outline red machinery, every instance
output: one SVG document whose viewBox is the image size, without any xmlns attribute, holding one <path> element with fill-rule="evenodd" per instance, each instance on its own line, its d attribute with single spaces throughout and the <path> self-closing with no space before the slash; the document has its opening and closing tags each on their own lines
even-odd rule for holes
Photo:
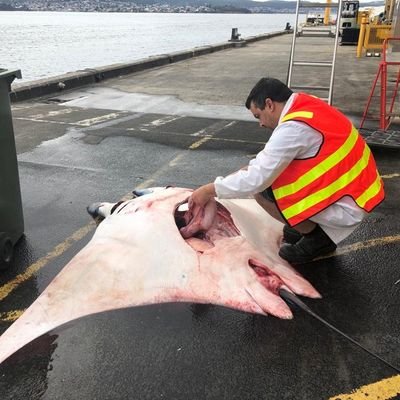
<svg viewBox="0 0 400 400">
<path fill-rule="evenodd" d="M 400 61 L 387 61 L 387 51 L 389 44 L 393 45 L 393 42 L 398 42 L 400 47 L 400 38 L 386 38 L 383 44 L 382 57 L 377 74 L 374 80 L 362 118 L 360 126 L 360 132 L 364 136 L 369 136 L 373 135 L 380 140 L 376 143 L 392 147 L 400 147 L 400 130 L 389 130 L 389 128 L 394 121 L 395 117 L 400 117 L 400 110 L 396 110 L 396 97 L 397 99 L 400 80 Z M 368 120 L 379 120 L 379 129 L 364 128 L 364 124 Z M 379 110 L 372 110 L 374 104 L 371 100 L 379 98 Z M 379 94 L 375 93 L 379 90 Z M 376 113 L 380 114 L 377 117 Z"/>
</svg>

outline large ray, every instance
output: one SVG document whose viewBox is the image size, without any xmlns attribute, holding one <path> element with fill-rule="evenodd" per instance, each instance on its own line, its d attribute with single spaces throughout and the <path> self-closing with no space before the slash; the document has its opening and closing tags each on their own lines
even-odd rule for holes
<svg viewBox="0 0 400 400">
<path fill-rule="evenodd" d="M 163 188 L 128 201 L 115 204 L 101 203 L 97 206 L 97 212 L 105 218 L 100 224 L 91 240 L 63 269 L 38 298 L 25 312 L 0 338 L 0 362 L 34 339 L 65 323 L 84 316 L 108 310 L 148 304 L 170 302 L 187 302 L 210 303 L 253 313 L 269 314 L 286 319 L 292 318 L 291 311 L 279 295 L 279 288 L 284 288 L 297 294 L 314 298 L 320 297 L 319 293 L 286 262 L 277 255 L 282 235 L 282 225 L 271 218 L 252 200 L 233 200 L 216 203 L 211 226 L 199 235 L 184 239 L 180 232 L 185 225 L 185 211 L 181 211 L 192 191 L 181 188 Z"/>
</svg>

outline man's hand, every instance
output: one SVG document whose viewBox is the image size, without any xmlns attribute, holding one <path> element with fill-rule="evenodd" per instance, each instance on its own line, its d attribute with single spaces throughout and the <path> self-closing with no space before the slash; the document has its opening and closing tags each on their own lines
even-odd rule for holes
<svg viewBox="0 0 400 400">
<path fill-rule="evenodd" d="M 200 187 L 194 191 L 189 199 L 189 209 L 191 209 L 195 206 L 202 208 L 204 208 L 207 203 L 216 196 L 215 187 L 214 188 L 214 183 L 210 183 Z"/>
<path fill-rule="evenodd" d="M 200 187 L 194 191 L 189 199 L 188 204 L 189 208 L 185 215 L 185 219 L 188 224 L 179 230 L 184 238 L 188 238 L 193 236 L 199 232 L 208 230 L 213 222 L 217 211 L 217 207 L 214 198 L 216 195 L 214 185 L 215 184 L 211 183 Z"/>
</svg>

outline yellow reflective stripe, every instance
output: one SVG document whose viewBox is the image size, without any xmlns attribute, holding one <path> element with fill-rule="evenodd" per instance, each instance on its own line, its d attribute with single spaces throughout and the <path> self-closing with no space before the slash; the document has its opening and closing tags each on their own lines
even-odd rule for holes
<svg viewBox="0 0 400 400">
<path fill-rule="evenodd" d="M 328 171 L 343 160 L 354 147 L 358 138 L 358 132 L 354 126 L 353 126 L 350 134 L 346 141 L 339 149 L 317 165 L 301 176 L 296 181 L 276 189 L 274 189 L 274 195 L 277 200 L 297 192 L 308 185 L 312 182 L 320 177 L 324 173 Z"/>
<path fill-rule="evenodd" d="M 366 145 L 363 154 L 359 161 L 346 173 L 329 185 L 315 193 L 312 194 L 304 198 L 298 202 L 282 211 L 282 212 L 287 220 L 314 206 L 315 205 L 328 198 L 334 193 L 345 187 L 351 182 L 365 169 L 368 164 L 370 155 L 370 149 Z"/>
<path fill-rule="evenodd" d="M 372 198 L 378 194 L 381 189 L 382 183 L 379 173 L 375 181 L 367 188 L 365 192 L 356 199 L 356 203 L 361 207 L 364 207 L 367 202 Z"/>
<path fill-rule="evenodd" d="M 298 111 L 296 112 L 290 113 L 285 115 L 281 120 L 280 122 L 285 122 L 285 121 L 300 117 L 302 118 L 311 119 L 313 116 L 313 112 L 305 111 Z"/>
</svg>

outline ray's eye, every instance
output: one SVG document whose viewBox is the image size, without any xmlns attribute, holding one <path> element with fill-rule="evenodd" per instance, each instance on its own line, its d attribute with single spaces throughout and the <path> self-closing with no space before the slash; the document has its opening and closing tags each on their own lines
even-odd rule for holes
<svg viewBox="0 0 400 400">
<path fill-rule="evenodd" d="M 113 214 L 114 212 L 117 208 L 117 207 L 123 203 L 123 201 L 118 201 L 120 202 L 115 203 L 110 212 L 110 214 Z"/>
<path fill-rule="evenodd" d="M 117 210 L 117 215 L 120 212 L 129 204 L 129 202 L 125 202 L 125 204 L 119 209 L 118 210 L 116 209 L 118 208 L 118 206 L 124 203 L 124 201 L 119 202 L 116 206 L 115 205 L 111 211 L 111 214 L 114 214 L 112 213 Z"/>
</svg>

